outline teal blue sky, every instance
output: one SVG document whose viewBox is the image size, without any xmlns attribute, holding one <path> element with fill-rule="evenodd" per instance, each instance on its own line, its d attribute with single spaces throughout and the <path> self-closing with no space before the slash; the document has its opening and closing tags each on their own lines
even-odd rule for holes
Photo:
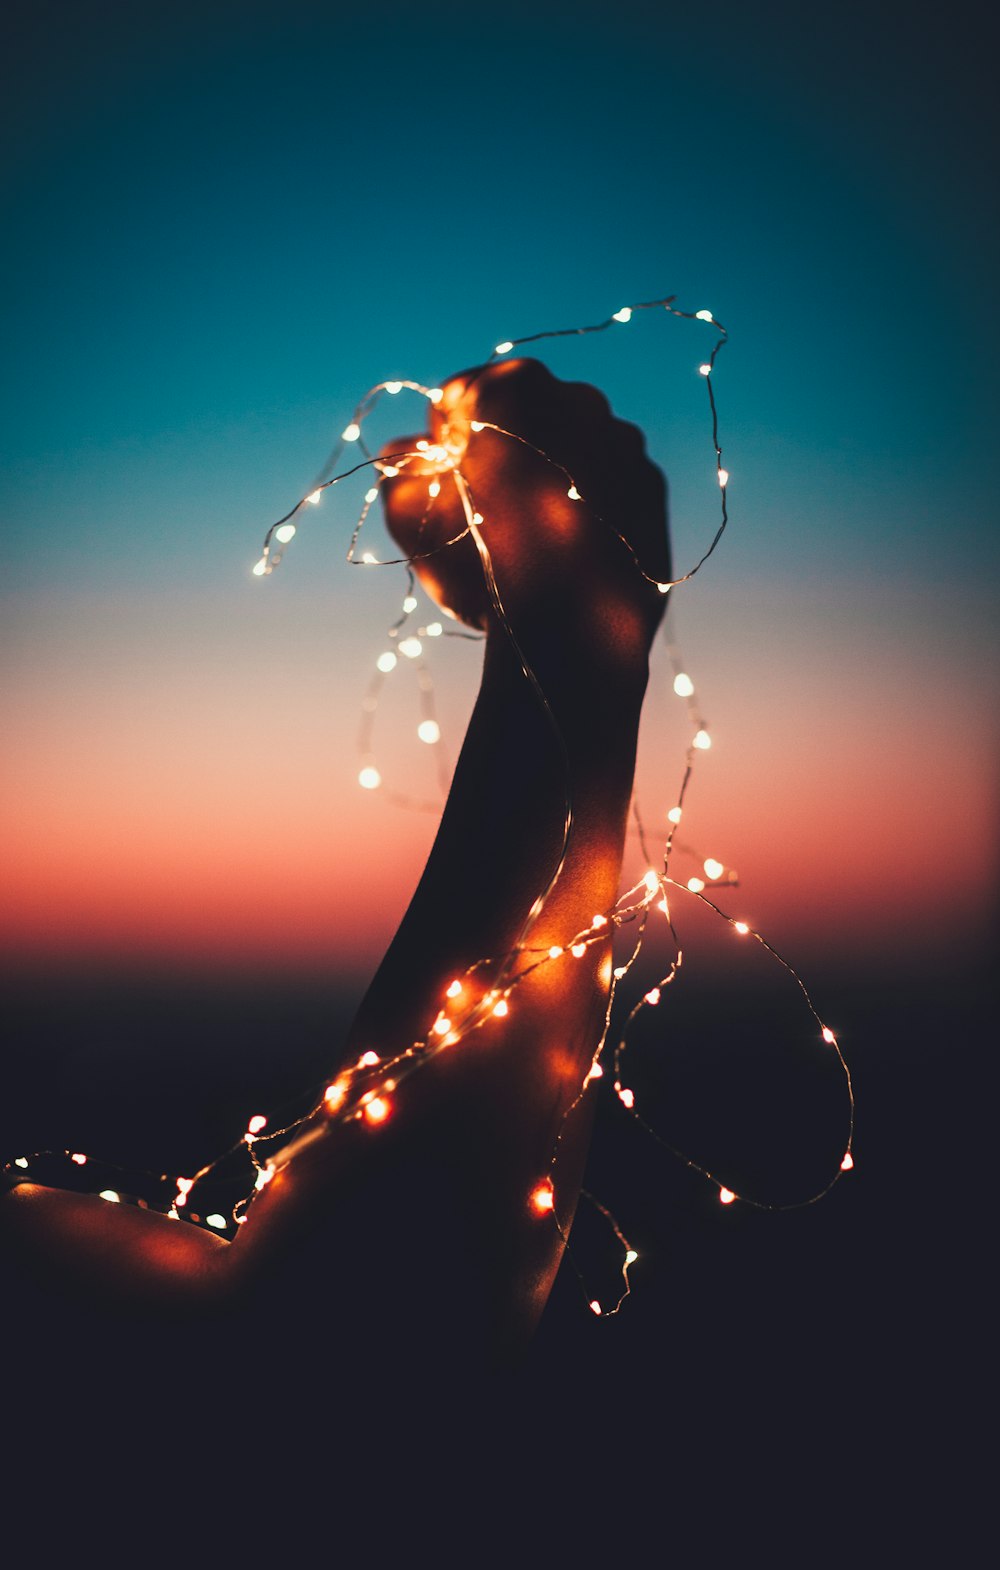
<svg viewBox="0 0 1000 1570">
<path fill-rule="evenodd" d="M 352 516 L 333 507 L 289 553 L 280 583 L 249 578 L 265 527 L 306 490 L 363 389 L 387 375 L 435 380 L 482 357 L 499 338 L 598 319 L 625 303 L 672 292 L 691 310 L 708 305 L 731 330 L 717 384 L 731 484 L 732 532 L 712 565 L 702 657 L 737 709 L 748 667 L 732 609 L 751 595 L 762 611 L 740 634 L 761 650 L 776 628 L 786 670 L 851 671 L 835 698 L 818 683 L 814 713 L 853 714 L 855 751 L 876 751 L 885 716 L 910 739 L 874 794 L 934 813 L 959 728 L 961 791 L 974 780 L 976 834 L 986 821 L 995 698 L 990 671 L 997 546 L 994 464 L 997 238 L 990 169 L 993 94 L 984 8 L 962 3 L 930 13 L 899 5 L 536 6 L 231 4 L 14 6 L 7 27 L 3 390 L 6 662 L 21 736 L 47 724 L 72 687 L 86 706 L 88 663 L 119 626 L 127 664 L 160 663 L 142 708 L 167 686 L 196 692 L 212 664 L 252 660 L 262 629 L 259 595 L 273 593 L 290 624 L 320 603 L 343 631 L 340 663 L 364 669 L 371 654 L 360 603 L 339 566 Z M 602 385 L 618 411 L 642 424 L 671 481 L 679 561 L 698 551 L 715 517 L 698 325 L 638 318 L 620 331 L 547 354 L 557 373 Z M 961 874 L 986 881 L 994 849 L 977 840 L 983 865 Z M 921 726 L 933 767 L 919 778 Z M 121 725 L 139 723 L 123 698 Z"/>
</svg>

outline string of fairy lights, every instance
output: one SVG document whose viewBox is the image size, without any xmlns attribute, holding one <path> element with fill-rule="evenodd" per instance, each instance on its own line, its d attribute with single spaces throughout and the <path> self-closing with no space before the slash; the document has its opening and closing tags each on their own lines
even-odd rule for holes
<svg viewBox="0 0 1000 1570">
<path fill-rule="evenodd" d="M 436 1016 L 406 1050 L 386 1059 L 369 1049 L 333 1079 L 302 1095 L 308 1110 L 284 1122 L 280 1114 L 252 1116 L 241 1138 L 191 1174 L 143 1173 L 151 1200 L 125 1192 L 125 1185 L 98 1190 L 107 1203 L 129 1201 L 232 1237 L 247 1222 L 254 1198 L 304 1145 L 351 1121 L 374 1129 L 390 1118 L 408 1077 L 515 1007 L 517 990 L 542 966 L 573 964 L 620 929 L 635 933 L 627 957 L 613 966 L 600 1040 L 527 1202 L 536 1216 L 556 1226 L 581 1280 L 590 1309 L 601 1318 L 616 1314 L 630 1289 L 629 1271 L 639 1255 L 608 1208 L 585 1189 L 581 1197 L 598 1210 L 620 1251 L 621 1289 L 611 1304 L 592 1297 L 569 1247 L 568 1232 L 556 1206 L 555 1166 L 569 1115 L 593 1086 L 607 1077 L 619 1105 L 647 1132 L 714 1187 L 723 1206 L 739 1201 L 763 1210 L 796 1209 L 819 1201 L 853 1167 L 854 1101 L 850 1071 L 833 1030 L 823 1021 L 798 971 L 752 925 L 722 909 L 711 895 L 739 885 L 736 872 L 715 857 L 699 857 L 699 872 L 683 881 L 670 874 L 672 855 L 683 847 L 676 838 L 698 756 L 711 748 L 712 738 L 677 645 L 666 635 L 675 695 L 686 703 L 690 734 L 675 800 L 666 813 L 667 837 L 658 856 L 654 856 L 637 799 L 632 813 L 647 872 L 613 904 L 559 944 L 532 946 L 530 933 L 563 868 L 575 819 L 568 756 L 555 716 L 507 616 L 481 525 L 484 521 L 461 467 L 464 445 L 420 438 L 410 450 L 375 456 L 365 444 L 364 423 L 381 400 L 409 390 L 433 406 L 443 400 L 443 389 L 408 380 L 386 380 L 368 389 L 334 447 L 316 485 L 268 529 L 253 573 L 261 578 L 274 572 L 303 521 L 333 487 L 365 471 L 372 477 L 351 532 L 346 561 L 355 567 L 405 567 L 407 586 L 362 700 L 358 784 L 402 806 L 436 811 L 440 803 L 422 802 L 385 784 L 375 752 L 375 720 L 385 684 L 396 671 L 411 666 L 416 678 L 419 713 L 417 739 L 437 752 L 439 787 L 446 794 L 449 774 L 427 652 L 443 637 L 480 639 L 477 634 L 448 628 L 438 619 L 416 624 L 415 566 L 422 553 L 384 559 L 360 545 L 366 521 L 384 483 L 419 463 L 428 496 L 417 542 L 445 484 L 455 487 L 465 525 L 439 550 L 471 537 L 493 608 L 552 730 L 565 765 L 562 843 L 554 866 L 548 871 L 509 952 L 482 957 L 447 983 Z M 840 1157 L 826 1182 L 799 1200 L 775 1204 L 730 1187 L 717 1172 L 672 1145 L 643 1114 L 626 1069 L 630 1039 L 638 1018 L 662 1005 L 681 972 L 684 957 L 670 906 L 675 896 L 699 902 L 741 939 L 758 944 L 786 973 L 799 992 L 824 1047 L 834 1053 L 846 1083 L 846 1129 Z M 710 326 L 717 336 L 698 370 L 707 390 L 721 516 L 707 547 L 687 571 L 664 582 L 648 575 L 628 540 L 590 505 L 569 470 L 518 434 L 489 421 L 472 420 L 467 442 L 485 429 L 533 448 L 559 476 L 568 499 L 588 507 L 598 523 L 614 531 L 644 579 L 665 596 L 694 577 L 713 553 L 727 528 L 729 471 L 724 467 L 713 381 L 717 358 L 729 334 L 709 309 L 686 311 L 671 296 L 622 307 L 595 324 L 498 341 L 479 373 L 517 349 L 545 340 L 605 332 L 628 324 L 639 312 L 660 312 Z M 618 995 L 637 965 L 654 923 L 664 922 L 673 953 L 665 972 L 632 1002 L 611 1052 L 607 1050 Z M 54 1160 L 124 1176 L 124 1170 L 72 1150 L 17 1155 L 2 1168 L 11 1178 L 48 1183 Z M 200 1204 L 218 1170 L 241 1149 L 250 1156 L 254 1185 L 226 1212 Z M 361 461 L 339 468 L 348 448 L 362 452 Z"/>
</svg>

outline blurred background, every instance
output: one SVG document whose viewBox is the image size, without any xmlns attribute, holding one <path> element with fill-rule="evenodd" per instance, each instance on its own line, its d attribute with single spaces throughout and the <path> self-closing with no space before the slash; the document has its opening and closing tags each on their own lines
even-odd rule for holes
<svg viewBox="0 0 1000 1570">
<path fill-rule="evenodd" d="M 981 8 L 963 1 L 932 20 L 905 6 L 577 5 L 226 4 L 31 3 L 9 7 L 4 91 L 3 274 L 5 872 L 1 908 L 7 1017 L 3 1152 L 64 1143 L 145 1167 L 187 1169 L 239 1135 L 247 1118 L 320 1076 L 418 879 L 436 821 L 357 788 L 360 703 L 407 585 L 401 568 L 359 573 L 343 561 L 363 486 L 327 491 L 269 579 L 251 575 L 266 527 L 308 490 L 364 390 L 387 376 L 437 383 L 508 337 L 600 320 L 623 305 L 675 292 L 683 309 L 710 308 L 731 332 L 715 373 L 732 522 L 718 553 L 676 597 L 674 629 L 714 741 L 696 767 L 677 874 L 713 855 L 741 877 L 721 903 L 759 928 L 800 971 L 853 1066 L 859 1098 L 855 1172 L 820 1207 L 784 1216 L 721 1213 L 713 1190 L 609 1116 L 596 1146 L 594 1182 L 642 1242 L 634 1302 L 613 1324 L 596 1326 L 563 1283 L 535 1353 L 536 1370 L 580 1353 L 676 1386 L 678 1347 L 693 1407 L 713 1366 L 801 1396 L 801 1368 L 824 1369 L 830 1395 L 868 1369 L 883 1412 L 909 1410 L 917 1342 L 926 1407 L 929 1345 L 953 1347 L 951 1307 L 974 1302 L 985 1121 L 977 1126 L 997 875 L 995 357 L 996 211 L 990 196 L 993 85 Z M 758 949 L 751 964 L 694 915 L 678 914 L 696 976 L 646 1055 L 659 1126 L 689 1153 L 794 1199 L 837 1166 L 845 1105 L 792 984 Z M 715 338 L 710 327 L 646 312 L 604 335 L 540 348 L 557 375 L 599 384 L 669 476 L 677 567 L 689 567 L 711 539 L 719 508 L 701 363 Z M 660 648 L 645 721 L 638 785 L 646 820 L 660 832 L 680 778 L 690 725 Z M 435 799 L 436 759 L 416 738 L 416 684 L 402 668 L 387 685 L 376 741 L 385 785 Z M 477 680 L 477 648 L 440 639 L 430 655 L 448 759 L 454 760 Z M 402 393 L 378 419 L 375 440 L 421 429 L 421 401 Z M 388 554 L 374 509 L 366 544 Z"/>
</svg>

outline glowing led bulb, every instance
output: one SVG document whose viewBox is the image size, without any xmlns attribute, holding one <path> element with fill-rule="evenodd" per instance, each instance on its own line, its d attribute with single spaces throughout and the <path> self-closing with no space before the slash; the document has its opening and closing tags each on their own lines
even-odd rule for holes
<svg viewBox="0 0 1000 1570">
<path fill-rule="evenodd" d="M 704 729 L 700 729 L 693 738 L 693 746 L 700 750 L 709 750 L 712 744 L 711 738 L 708 732 Z"/>
<path fill-rule="evenodd" d="M 701 893 L 705 887 L 704 881 L 700 878 L 695 876 L 690 878 L 687 882 L 687 889 L 693 893 Z"/>
<path fill-rule="evenodd" d="M 386 392 L 392 395 L 396 395 L 401 391 L 403 384 L 401 381 L 388 381 L 384 384 Z"/>
<path fill-rule="evenodd" d="M 552 945 L 547 952 L 550 959 L 555 959 L 559 957 L 564 953 L 563 948 L 557 945 Z"/>
<path fill-rule="evenodd" d="M 714 858 L 707 858 L 703 863 L 703 869 L 709 879 L 715 880 L 721 877 L 724 871 L 724 865 Z"/>
<path fill-rule="evenodd" d="M 713 319 L 712 312 L 706 309 L 702 309 L 695 313 L 695 318 L 699 320 L 711 322 Z"/>
<path fill-rule="evenodd" d="M 342 433 L 342 440 L 349 442 L 354 442 L 358 440 L 361 434 L 361 428 L 356 422 L 352 421 L 345 428 Z"/>
<path fill-rule="evenodd" d="M 20 1168 L 25 1169 L 28 1167 L 29 1163 L 27 1158 L 19 1157 L 21 1158 L 15 1158 L 14 1164 Z"/>
<path fill-rule="evenodd" d="M 724 468 L 719 468 L 718 473 L 718 482 L 721 488 L 725 488 L 730 478 L 729 471 Z"/>
<path fill-rule="evenodd" d="M 613 975 L 616 980 L 621 980 L 627 973 L 627 966 L 618 966 L 613 971 Z"/>
<path fill-rule="evenodd" d="M 431 498 L 435 498 L 440 494 L 441 488 L 440 482 L 436 479 L 433 479 L 428 486 L 428 493 Z"/>
<path fill-rule="evenodd" d="M 178 1177 L 176 1181 L 176 1186 L 179 1193 L 185 1195 L 189 1193 L 194 1185 L 194 1179 L 183 1177 Z"/>
<path fill-rule="evenodd" d="M 227 1221 L 226 1217 L 219 1213 L 213 1213 L 205 1216 L 206 1224 L 216 1229 L 223 1229 L 227 1226 Z"/>
<path fill-rule="evenodd" d="M 434 1024 L 433 1029 L 434 1033 L 440 1036 L 444 1036 L 448 1034 L 451 1028 L 451 1019 L 440 1013 Z"/>
<path fill-rule="evenodd" d="M 111 1203 L 120 1203 L 120 1195 L 115 1191 L 111 1189 L 106 1189 L 99 1192 L 99 1197 L 104 1200 Z"/>
<path fill-rule="evenodd" d="M 313 505 L 318 505 L 322 496 L 322 487 L 316 489 L 306 497 L 306 501 Z"/>
<path fill-rule="evenodd" d="M 443 633 L 443 628 L 441 623 L 437 622 L 431 622 L 425 629 L 426 635 L 430 637 L 440 637 Z"/>
<path fill-rule="evenodd" d="M 545 1183 L 534 1190 L 531 1196 L 531 1204 L 538 1214 L 542 1214 L 554 1210 L 554 1196 L 551 1184 Z"/>
<path fill-rule="evenodd" d="M 296 526 L 291 523 L 286 523 L 278 527 L 275 531 L 274 537 L 280 544 L 286 544 L 293 538 L 296 533 Z"/>
<path fill-rule="evenodd" d="M 427 395 L 430 401 L 435 404 L 439 403 L 443 396 L 443 390 L 435 387 L 429 390 Z"/>
<path fill-rule="evenodd" d="M 656 893 L 660 886 L 660 877 L 654 869 L 648 869 L 644 876 L 644 883 L 647 890 L 650 894 Z"/>
<path fill-rule="evenodd" d="M 673 824 L 677 824 L 681 821 L 682 815 L 682 810 L 679 806 L 675 806 L 668 811 L 667 816 L 668 820 Z"/>
<path fill-rule="evenodd" d="M 598 913 L 593 916 L 592 923 L 593 928 L 601 928 L 607 925 L 607 918 L 602 914 Z"/>
<path fill-rule="evenodd" d="M 613 313 L 613 319 L 621 323 L 626 323 L 631 319 L 632 311 L 630 307 L 624 307 Z"/>
<path fill-rule="evenodd" d="M 577 500 L 581 499 L 581 496 L 575 484 L 569 487 L 567 491 L 568 499 Z"/>
<path fill-rule="evenodd" d="M 620 1100 L 625 1107 L 630 1110 L 634 1107 L 634 1093 L 630 1088 L 624 1087 L 619 1087 L 617 1093 Z"/>
<path fill-rule="evenodd" d="M 397 656 L 391 651 L 386 651 L 378 656 L 376 663 L 377 669 L 384 674 L 391 672 L 397 665 Z"/>
<path fill-rule="evenodd" d="M 644 995 L 644 1001 L 653 1007 L 659 1003 L 661 995 L 659 987 L 654 987 Z"/>
<path fill-rule="evenodd" d="M 262 556 L 255 564 L 252 570 L 253 574 L 258 577 L 264 575 L 268 569 L 268 564 L 266 556 Z"/>
<path fill-rule="evenodd" d="M 484 422 L 473 420 L 470 423 L 472 432 L 477 433 L 481 432 L 485 427 Z"/>
<path fill-rule="evenodd" d="M 380 1055 L 369 1048 L 359 1059 L 359 1066 L 366 1067 L 376 1066 L 380 1061 Z"/>
<path fill-rule="evenodd" d="M 411 636 L 401 641 L 399 645 L 399 652 L 409 659 L 416 659 L 422 653 L 422 646 L 420 640 Z"/>
<path fill-rule="evenodd" d="M 423 742 L 430 745 L 437 743 L 440 739 L 440 729 L 438 723 L 432 719 L 421 721 L 417 728 L 418 737 Z"/>
<path fill-rule="evenodd" d="M 376 501 L 379 493 L 377 487 L 371 487 L 366 491 L 364 501 L 370 505 Z"/>
<path fill-rule="evenodd" d="M 342 1105 L 346 1095 L 346 1087 L 343 1082 L 338 1081 L 326 1087 L 323 1098 L 329 1112 L 335 1111 Z"/>
<path fill-rule="evenodd" d="M 371 765 L 367 765 L 361 769 L 358 776 L 359 783 L 365 790 L 376 790 L 381 784 L 381 776 L 377 768 Z"/>
<path fill-rule="evenodd" d="M 624 1263 L 626 1267 L 634 1263 L 639 1258 L 637 1251 L 630 1249 L 626 1253 Z"/>
<path fill-rule="evenodd" d="M 689 675 L 681 671 L 675 676 L 673 684 L 673 689 L 676 695 L 687 698 L 694 694 L 694 685 Z"/>
<path fill-rule="evenodd" d="M 699 373 L 704 377 L 708 377 L 711 373 L 712 368 L 710 364 L 704 363 L 699 366 Z"/>
<path fill-rule="evenodd" d="M 720 1187 L 719 1194 L 720 1203 L 727 1205 L 732 1203 L 736 1197 L 735 1193 L 726 1187 Z"/>
<path fill-rule="evenodd" d="M 494 1006 L 492 1011 L 494 1016 L 501 1018 L 506 1017 L 509 1012 L 509 1007 L 506 999 L 501 998 Z"/>
<path fill-rule="evenodd" d="M 656 586 L 659 593 L 663 595 L 667 594 L 673 586 L 673 584 L 669 582 L 657 582 Z"/>
<path fill-rule="evenodd" d="M 365 551 L 362 556 L 362 563 L 366 565 L 372 565 L 377 564 L 377 557 L 370 551 Z"/>
<path fill-rule="evenodd" d="M 570 951 L 573 956 L 577 958 L 583 957 L 586 952 L 586 944 L 582 942 L 572 945 Z"/>
<path fill-rule="evenodd" d="M 840 1164 L 840 1170 L 847 1172 L 853 1169 L 854 1163 L 852 1154 L 849 1150 L 845 1154 Z"/>
<path fill-rule="evenodd" d="M 733 924 L 735 931 L 741 935 L 747 935 L 750 931 L 749 925 L 743 921 L 735 921 Z"/>
<path fill-rule="evenodd" d="M 385 477 L 390 478 L 397 477 L 400 471 L 397 466 L 390 464 L 384 464 L 382 467 L 382 471 Z"/>
<path fill-rule="evenodd" d="M 514 346 L 513 341 L 506 340 L 496 344 L 494 353 L 498 354 L 507 354 Z"/>
<path fill-rule="evenodd" d="M 836 1038 L 834 1032 L 827 1027 L 825 1025 L 822 1030 L 822 1039 L 829 1045 L 836 1045 Z"/>
<path fill-rule="evenodd" d="M 591 1310 L 596 1316 L 600 1317 L 603 1312 L 600 1302 L 595 1299 L 590 1301 L 589 1306 Z"/>
<path fill-rule="evenodd" d="M 405 614 L 410 614 L 417 608 L 417 599 L 412 595 L 407 595 L 402 602 L 402 609 Z"/>
<path fill-rule="evenodd" d="M 76 1164 L 81 1166 L 86 1164 L 87 1158 L 85 1154 L 81 1153 L 75 1153 L 71 1155 L 71 1160 Z"/>
<path fill-rule="evenodd" d="M 259 1192 L 273 1179 L 275 1170 L 273 1166 L 269 1165 L 258 1170 L 255 1182 L 255 1190 Z"/>
<path fill-rule="evenodd" d="M 249 1121 L 247 1127 L 247 1132 L 253 1135 L 260 1133 L 267 1126 L 267 1119 L 265 1115 L 253 1115 Z"/>
<path fill-rule="evenodd" d="M 454 979 L 450 984 L 446 990 L 446 995 L 453 998 L 461 995 L 463 991 L 463 986 L 460 980 Z"/>
<path fill-rule="evenodd" d="M 473 523 L 478 526 L 482 524 L 484 520 L 482 514 L 478 512 L 474 512 L 473 517 Z"/>
<path fill-rule="evenodd" d="M 602 1066 L 598 1061 L 593 1061 L 586 1077 L 585 1084 L 593 1080 L 603 1077 L 604 1071 Z"/>
</svg>

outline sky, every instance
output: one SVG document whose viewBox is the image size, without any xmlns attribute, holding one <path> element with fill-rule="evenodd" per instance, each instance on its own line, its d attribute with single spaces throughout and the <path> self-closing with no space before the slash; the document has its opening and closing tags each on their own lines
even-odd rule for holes
<svg viewBox="0 0 1000 1570">
<path fill-rule="evenodd" d="M 990 202 L 988 57 L 981 9 L 959 2 L 932 23 L 908 6 L 510 6 L 122 5 L 14 5 L 6 22 L 2 415 L 7 457 L 2 485 L 6 872 L 0 926 L 8 968 L 50 972 L 82 963 L 358 975 L 372 969 L 411 893 L 434 831 L 433 812 L 407 812 L 357 787 L 360 704 L 406 585 L 399 571 L 356 573 L 343 562 L 359 492 L 328 492 L 271 578 L 252 577 L 265 528 L 309 489 L 364 389 L 387 376 L 433 382 L 484 357 L 499 339 L 602 319 L 624 304 L 675 293 L 682 308 L 710 308 L 731 333 L 716 375 L 732 524 L 718 552 L 677 600 L 675 630 L 714 739 L 693 784 L 684 842 L 740 872 L 730 903 L 796 962 L 852 975 L 931 966 L 958 975 L 985 951 L 996 885 L 995 483 L 992 468 L 997 231 Z M 648 312 L 609 334 L 542 350 L 556 374 L 602 386 L 617 413 L 640 424 L 670 483 L 677 565 L 701 555 L 719 509 L 700 363 L 712 330 Z M 647 820 L 660 823 L 675 794 L 689 734 L 660 649 L 645 720 L 638 786 Z M 416 693 L 400 671 L 378 716 L 379 763 L 387 783 L 435 798 L 434 761 L 416 739 Z M 476 649 L 442 640 L 432 659 L 447 753 L 454 759 L 476 685 Z M 418 429 L 420 405 L 399 400 L 396 429 Z"/>
</svg>

